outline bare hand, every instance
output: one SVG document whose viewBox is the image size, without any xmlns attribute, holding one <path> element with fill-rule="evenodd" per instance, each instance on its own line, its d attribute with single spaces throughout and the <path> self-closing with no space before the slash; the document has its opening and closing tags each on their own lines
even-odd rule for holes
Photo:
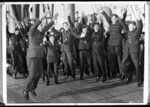
<svg viewBox="0 0 150 107">
<path fill-rule="evenodd" d="M 121 11 L 122 14 L 124 14 L 127 10 L 128 9 L 122 8 Z"/>
<path fill-rule="evenodd" d="M 57 18 L 59 14 L 60 13 L 56 13 L 54 17 L 53 18 L 53 22 L 56 18 L 57 20 Z"/>
</svg>

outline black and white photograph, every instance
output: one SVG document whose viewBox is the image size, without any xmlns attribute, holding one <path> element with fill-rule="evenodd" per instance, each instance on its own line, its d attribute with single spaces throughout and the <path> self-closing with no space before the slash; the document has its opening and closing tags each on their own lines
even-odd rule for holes
<svg viewBox="0 0 150 107">
<path fill-rule="evenodd" d="M 150 29 L 150 3 L 145 1 L 141 2 L 130 1 L 117 1 L 81 2 L 72 1 L 68 2 L 5 2 L 1 11 L 2 17 L 2 26 L 0 27 L 2 34 L 0 41 L 2 42 L 1 47 L 2 55 L 0 54 L 2 61 L 2 65 L 0 83 L 2 92 L 0 98 L 5 105 L 85 105 L 143 105 L 148 103 L 150 99 L 150 73 L 148 72 L 150 69 L 150 48 L 149 37 L 150 33 L 148 29 Z"/>
</svg>

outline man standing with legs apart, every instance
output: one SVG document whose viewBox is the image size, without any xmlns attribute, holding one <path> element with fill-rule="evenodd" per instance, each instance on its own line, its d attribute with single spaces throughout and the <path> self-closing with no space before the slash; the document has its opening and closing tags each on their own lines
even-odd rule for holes
<svg viewBox="0 0 150 107">
<path fill-rule="evenodd" d="M 142 82 L 142 76 L 141 72 L 139 68 L 139 59 L 140 45 L 139 40 L 141 36 L 143 27 L 142 21 L 140 16 L 140 12 L 138 11 L 134 12 L 136 13 L 136 22 L 133 21 L 128 25 L 127 34 L 126 33 L 127 38 L 126 43 L 124 49 L 124 53 L 122 63 L 123 70 L 123 74 L 125 77 L 125 82 L 126 84 L 130 82 L 132 78 L 132 76 L 131 71 L 130 73 L 128 69 L 127 69 L 131 61 L 132 61 L 135 67 L 136 72 L 137 86 L 141 86 Z M 124 26 L 125 28 L 126 26 L 125 22 L 124 24 L 123 22 Z"/>
<path fill-rule="evenodd" d="M 119 69 L 119 73 L 122 74 L 121 64 L 123 51 L 122 48 L 122 33 L 121 33 L 123 29 L 122 21 L 124 21 L 126 16 L 126 13 L 125 13 L 123 18 L 121 19 L 117 16 L 119 15 L 113 14 L 111 18 L 110 20 L 110 18 L 101 8 L 100 10 L 101 12 L 104 16 L 109 24 L 111 25 L 109 30 L 108 33 L 110 35 L 108 43 L 109 48 L 110 60 L 110 72 L 112 73 L 112 77 L 115 77 L 117 74 L 115 67 L 116 67 L 116 58 L 117 60 L 117 61 Z"/>
<path fill-rule="evenodd" d="M 44 36 L 45 32 L 49 30 L 54 23 L 54 20 L 57 18 L 58 14 L 55 15 L 50 23 L 42 29 L 41 33 L 37 28 L 48 12 L 46 12 L 42 18 L 36 20 L 36 21 L 30 29 L 29 32 L 29 45 L 26 58 L 27 59 L 27 63 L 29 74 L 29 75 L 26 82 L 24 91 L 23 92 L 24 97 L 28 100 L 29 100 L 29 97 L 28 92 L 31 91 L 32 95 L 36 96 L 36 94 L 34 90 L 38 87 L 37 86 L 38 82 L 42 74 L 43 68 L 43 62 L 44 54 L 45 50 L 43 46 L 40 45 L 43 41 Z"/>
<path fill-rule="evenodd" d="M 102 73 L 102 82 L 105 82 L 106 80 L 106 72 L 105 63 L 104 48 L 104 42 L 105 38 L 103 34 L 104 31 L 103 26 L 100 19 L 98 17 L 99 23 L 95 23 L 94 26 L 94 33 L 92 35 L 92 49 L 93 61 L 94 69 L 95 73 L 94 73 L 96 76 L 96 81 L 100 81 L 99 80 L 101 76 Z M 101 71 L 103 72 L 100 72 Z"/>
</svg>

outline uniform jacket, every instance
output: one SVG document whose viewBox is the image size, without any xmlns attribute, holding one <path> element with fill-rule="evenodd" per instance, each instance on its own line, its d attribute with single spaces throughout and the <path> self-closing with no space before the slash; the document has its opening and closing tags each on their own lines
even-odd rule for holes
<svg viewBox="0 0 150 107">
<path fill-rule="evenodd" d="M 55 62 L 59 62 L 60 60 L 60 47 L 58 43 L 59 42 L 54 42 L 54 46 L 49 40 L 45 45 L 45 46 L 47 50 L 47 63 Z"/>
<path fill-rule="evenodd" d="M 79 47 L 78 45 L 79 50 L 86 50 L 90 51 L 91 49 L 91 36 L 88 31 L 85 35 L 85 37 L 81 38 L 80 37 Z"/>
<path fill-rule="evenodd" d="M 139 52 L 140 50 L 140 45 L 139 40 L 141 36 L 143 26 L 142 21 L 143 20 L 139 20 L 137 23 L 137 28 L 133 31 L 132 32 L 128 31 L 126 35 L 127 35 L 127 38 L 126 43 L 124 49 L 125 53 L 126 51 L 133 52 Z"/>
<path fill-rule="evenodd" d="M 110 34 L 109 40 L 108 43 L 109 46 L 122 46 L 122 34 L 121 33 L 123 29 L 123 25 L 122 22 L 125 21 L 126 13 L 124 14 L 124 18 L 119 20 L 115 25 L 113 24 L 112 24 L 111 20 L 107 14 L 103 11 L 102 13 L 106 19 L 109 24 L 111 25 L 108 33 Z"/>
<path fill-rule="evenodd" d="M 46 26 L 42 29 L 42 32 L 38 31 L 37 28 L 41 22 L 39 19 L 33 24 L 34 25 L 30 28 L 29 32 L 29 36 L 28 38 L 29 44 L 27 52 L 27 56 L 25 57 L 30 58 L 44 58 L 44 56 L 45 48 L 42 46 L 39 45 L 43 42 L 43 36 L 48 29 L 55 23 L 52 21 Z"/>
<path fill-rule="evenodd" d="M 97 32 L 94 32 L 92 35 L 92 51 L 100 53 L 103 53 L 104 50 L 105 38 L 103 34 L 103 29 L 102 24 L 100 24 L 101 28 L 100 26 L 101 29 Z"/>
</svg>

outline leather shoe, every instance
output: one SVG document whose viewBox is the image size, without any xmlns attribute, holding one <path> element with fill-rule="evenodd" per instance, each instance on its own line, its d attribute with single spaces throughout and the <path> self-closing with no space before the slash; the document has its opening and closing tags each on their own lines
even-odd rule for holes
<svg viewBox="0 0 150 107">
<path fill-rule="evenodd" d="M 16 79 L 17 79 L 17 75 L 16 74 L 12 74 L 12 77 Z"/>
<path fill-rule="evenodd" d="M 98 82 L 100 78 L 100 76 L 96 76 L 96 82 Z"/>
<path fill-rule="evenodd" d="M 102 80 L 103 84 L 106 80 L 106 78 L 103 78 Z"/>
<path fill-rule="evenodd" d="M 65 76 L 65 79 L 68 79 L 69 77 L 69 75 L 67 73 Z"/>
<path fill-rule="evenodd" d="M 36 94 L 34 90 L 31 91 L 32 95 L 36 96 Z"/>
<path fill-rule="evenodd" d="M 26 100 L 29 100 L 29 95 L 27 91 L 23 91 L 23 94 Z"/>
<path fill-rule="evenodd" d="M 119 77 L 120 80 L 123 81 L 124 81 L 124 74 L 120 74 Z"/>
<path fill-rule="evenodd" d="M 130 80 L 131 79 L 127 78 L 124 80 L 125 84 L 129 84 Z"/>
<path fill-rule="evenodd" d="M 138 82 L 137 85 L 137 87 L 140 87 L 142 84 L 142 82 Z"/>
<path fill-rule="evenodd" d="M 83 80 L 83 75 L 81 73 L 80 78 L 80 80 Z"/>
<path fill-rule="evenodd" d="M 49 85 L 49 81 L 47 81 L 46 83 L 47 87 Z"/>
<path fill-rule="evenodd" d="M 75 77 L 73 77 L 72 76 L 71 81 L 75 81 Z"/>
</svg>

